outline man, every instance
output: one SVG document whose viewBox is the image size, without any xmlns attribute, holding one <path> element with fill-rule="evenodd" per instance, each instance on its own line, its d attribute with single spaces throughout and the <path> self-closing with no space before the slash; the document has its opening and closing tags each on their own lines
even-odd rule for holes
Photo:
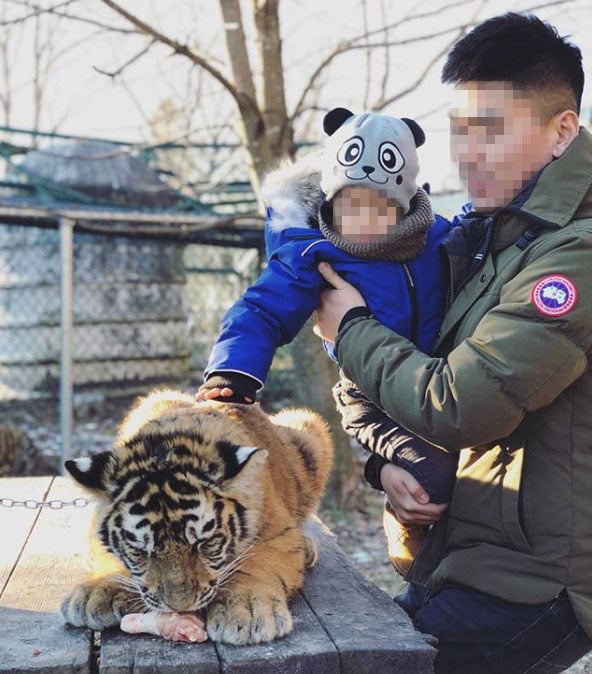
<svg viewBox="0 0 592 674">
<path fill-rule="evenodd" d="M 411 342 L 377 323 L 365 308 L 363 298 L 324 262 L 319 268 L 334 290 L 325 291 L 318 312 L 317 332 L 335 343 L 338 360 L 346 376 L 395 421 L 426 440 L 448 451 L 462 451 L 450 508 L 430 504 L 418 484 L 403 469 L 386 463 L 380 470 L 380 480 L 396 516 L 405 523 L 435 523 L 408 574 L 409 590 L 399 600 L 420 630 L 438 637 L 437 673 L 560 672 L 592 648 L 592 373 L 587 362 L 592 348 L 592 136 L 577 123 L 584 78 L 580 51 L 536 17 L 508 14 L 483 22 L 456 44 L 445 64 L 442 81 L 456 85 L 456 101 L 450 114 L 452 155 L 468 188 L 474 210 L 452 229 L 446 248 L 450 269 L 450 303 L 433 357 L 420 352 Z"/>
</svg>

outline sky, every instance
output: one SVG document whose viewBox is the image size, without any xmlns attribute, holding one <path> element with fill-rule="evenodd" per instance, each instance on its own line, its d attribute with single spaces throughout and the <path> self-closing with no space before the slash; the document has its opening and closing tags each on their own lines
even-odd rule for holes
<svg viewBox="0 0 592 674">
<path fill-rule="evenodd" d="M 109 76 L 146 47 L 146 38 L 131 34 L 106 32 L 90 24 L 51 17 L 42 30 L 48 35 L 55 59 L 45 79 L 39 129 L 70 134 L 144 142 L 154 140 L 154 118 L 163 118 L 162 110 L 174 110 L 173 122 L 159 123 L 158 140 L 172 140 L 189 129 L 192 140 L 232 140 L 232 133 L 224 131 L 217 135 L 221 123 L 233 122 L 233 104 L 210 77 L 187 67 L 185 61 L 161 46 L 154 46 L 115 77 Z M 281 19 L 288 108 L 293 108 L 314 68 L 336 44 L 364 31 L 364 19 L 360 0 L 281 0 Z M 456 172 L 449 162 L 447 108 L 453 91 L 439 83 L 440 63 L 433 68 L 419 87 L 383 111 L 389 114 L 416 118 L 426 131 L 427 143 L 420 149 L 421 179 L 429 181 L 436 190 L 457 187 Z M 217 0 L 137 0 L 123 4 L 163 32 L 207 53 L 221 70 L 227 72 L 227 60 L 223 40 L 221 19 Z M 480 20 L 508 10 L 516 11 L 541 3 L 545 0 L 475 0 L 469 4 L 451 0 L 384 0 L 390 23 L 417 11 L 434 15 L 405 23 L 391 35 L 400 41 L 440 31 L 471 19 L 478 7 Z M 374 54 L 370 63 L 370 86 L 365 51 L 357 49 L 335 59 L 323 80 L 318 96 L 311 98 L 310 103 L 324 109 L 340 105 L 361 113 L 367 103 L 375 100 L 385 69 L 384 50 Z M 13 103 L 10 126 L 30 128 L 34 125 L 34 23 L 0 25 L 8 50 L 10 87 Z M 390 48 L 387 93 L 391 95 L 412 83 L 431 58 L 450 41 L 450 34 Z M 568 35 L 583 51 L 588 81 L 592 75 L 592 7 L 590 0 L 576 0 L 553 7 L 542 8 L 536 13 L 554 24 L 562 35 Z M 128 25 L 99 0 L 71 0 L 63 9 L 78 17 L 124 28 Z M 300 140 L 319 140 L 323 110 L 319 110 L 300 120 Z M 24 13 L 21 0 L 1 0 L 0 20 L 10 21 Z M 369 29 L 382 25 L 381 0 L 368 0 L 366 20 Z M 252 35 L 248 14 L 250 0 L 243 3 L 246 30 Z M 591 107 L 592 86 L 586 87 L 583 105 Z M 55 6 L 60 0 L 37 0 L 43 6 Z M 0 74 L 0 87 L 7 87 Z"/>
</svg>

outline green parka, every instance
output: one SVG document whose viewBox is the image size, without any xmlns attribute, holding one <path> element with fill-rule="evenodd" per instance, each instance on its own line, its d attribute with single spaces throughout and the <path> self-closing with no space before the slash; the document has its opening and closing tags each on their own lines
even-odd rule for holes
<svg viewBox="0 0 592 674">
<path fill-rule="evenodd" d="M 373 401 L 406 428 L 448 451 L 461 451 L 457 481 L 448 513 L 433 527 L 407 578 L 430 587 L 454 582 L 515 602 L 540 603 L 553 599 L 566 587 L 581 626 L 592 636 L 592 376 L 588 362 L 592 346 L 592 135 L 582 129 L 562 157 L 546 166 L 523 205 L 500 210 L 494 217 L 490 250 L 480 270 L 452 294 L 454 298 L 444 322 L 433 357 L 420 352 L 410 341 L 388 330 L 372 318 L 356 317 L 344 325 L 336 340 L 339 363 L 347 376 L 356 382 Z M 566 279 L 570 297 L 553 303 L 553 277 Z M 534 225 L 541 226 L 540 235 L 522 250 L 514 242 Z"/>
</svg>

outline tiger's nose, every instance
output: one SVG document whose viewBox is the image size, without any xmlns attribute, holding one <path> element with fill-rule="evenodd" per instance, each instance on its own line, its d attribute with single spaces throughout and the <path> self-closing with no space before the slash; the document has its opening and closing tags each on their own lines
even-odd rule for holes
<svg viewBox="0 0 592 674">
<path fill-rule="evenodd" d="M 365 172 L 368 175 L 372 174 L 376 169 L 372 166 L 365 165 L 361 167 Z"/>
<path fill-rule="evenodd" d="M 179 612 L 189 611 L 195 602 L 195 597 L 194 593 L 191 593 L 186 589 L 184 587 L 182 591 L 163 593 L 162 598 L 163 602 L 165 603 L 169 610 Z"/>
</svg>

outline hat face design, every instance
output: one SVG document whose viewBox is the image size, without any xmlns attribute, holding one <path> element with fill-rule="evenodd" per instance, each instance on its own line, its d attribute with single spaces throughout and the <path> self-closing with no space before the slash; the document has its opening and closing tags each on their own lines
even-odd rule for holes
<svg viewBox="0 0 592 674">
<path fill-rule="evenodd" d="M 419 170 L 416 143 L 424 141 L 423 133 L 416 122 L 373 113 L 354 115 L 345 109 L 337 108 L 326 115 L 324 127 L 331 134 L 326 141 L 322 153 L 321 189 L 329 201 L 341 190 L 348 186 L 368 187 L 379 190 L 382 196 L 394 199 L 407 213 L 410 201 L 417 192 L 416 180 Z"/>
<path fill-rule="evenodd" d="M 399 173 L 405 166 L 405 159 L 395 143 L 388 140 L 381 143 L 374 158 L 365 153 L 365 145 L 363 137 L 357 135 L 345 141 L 336 156 L 337 161 L 343 168 L 344 175 L 350 180 L 357 181 L 367 181 L 378 186 L 387 184 L 393 174 Z M 402 181 L 402 176 L 398 176 L 394 179 L 399 185 Z"/>
</svg>

